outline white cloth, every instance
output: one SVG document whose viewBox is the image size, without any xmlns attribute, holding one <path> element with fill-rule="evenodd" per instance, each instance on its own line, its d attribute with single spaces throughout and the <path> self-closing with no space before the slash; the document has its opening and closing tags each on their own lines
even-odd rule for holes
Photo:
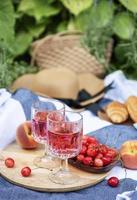
<svg viewBox="0 0 137 200">
<path fill-rule="evenodd" d="M 113 85 L 115 88 L 110 90 L 106 93 L 105 97 L 113 100 L 117 100 L 121 102 L 124 102 L 129 96 L 133 95 L 137 96 L 137 81 L 132 80 L 128 80 L 125 76 L 122 71 L 118 70 L 120 71 L 117 71 L 109 75 L 105 78 L 105 85 L 107 85 L 111 83 L 113 81 L 114 81 Z"/>
<path fill-rule="evenodd" d="M 11 98 L 11 94 L 5 90 L 4 89 L 0 89 L 0 149 L 4 148 L 4 147 L 10 143 L 15 140 L 16 130 L 17 126 L 26 120 L 26 118 L 22 107 L 20 103 L 17 101 Z"/>
</svg>

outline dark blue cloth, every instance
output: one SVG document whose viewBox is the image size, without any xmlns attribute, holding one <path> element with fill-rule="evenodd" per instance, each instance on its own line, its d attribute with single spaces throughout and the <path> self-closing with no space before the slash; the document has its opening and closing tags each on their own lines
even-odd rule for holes
<svg viewBox="0 0 137 200">
<path fill-rule="evenodd" d="M 47 110 L 51 110 L 56 109 L 56 108 L 53 103 L 50 102 L 46 102 L 46 103 L 42 101 L 39 100 L 37 95 L 30 91 L 31 90 L 24 89 L 20 89 L 18 90 L 12 94 L 12 98 L 19 101 L 21 104 L 25 113 L 25 115 L 27 120 L 31 120 L 31 108 L 32 104 L 36 102 L 39 103 L 40 108 L 42 108 Z"/>
<path fill-rule="evenodd" d="M 9 183 L 1 177 L 0 180 L 0 200 L 29 200 L 33 199 L 38 200 L 46 200 L 44 199 L 51 200 L 115 200 L 117 194 L 127 191 L 135 190 L 135 188 L 137 185 L 137 181 L 136 181 L 129 179 L 125 179 L 121 180 L 119 186 L 115 188 L 111 188 L 111 187 L 107 185 L 107 181 L 105 180 L 100 183 L 96 185 L 79 191 L 63 193 L 58 193 L 38 192 L 34 191 L 23 188 Z M 137 130 L 131 126 L 113 125 L 93 132 L 89 134 L 92 135 L 99 139 L 101 142 L 117 148 L 119 148 L 122 143 L 127 140 L 132 139 L 137 139 Z M 13 98 L 20 101 L 24 109 L 27 118 L 30 118 L 30 107 L 33 101 L 37 100 L 37 96 L 31 92 L 27 90 L 22 89 L 13 94 Z M 137 200 L 137 192 L 135 192 L 132 196 L 132 200 Z"/>
<path fill-rule="evenodd" d="M 106 144 L 116 148 L 119 149 L 122 143 L 128 140 L 137 140 L 137 131 L 133 126 L 119 125 L 112 125 L 101 129 L 94 132 L 89 133 L 89 135 L 95 136 L 98 140 L 104 144 Z"/>
<path fill-rule="evenodd" d="M 123 193 L 124 191 L 128 191 L 135 190 L 137 183 L 136 181 L 129 179 L 125 179 L 121 180 L 119 187 L 113 188 L 107 185 L 107 181 L 103 181 L 99 184 L 82 190 L 74 192 L 60 193 L 39 192 L 38 192 L 30 190 L 20 187 L 13 185 L 9 183 L 2 178 L 0 178 L 0 200 L 32 200 L 30 199 L 39 200 L 115 200 L 117 194 Z M 137 193 L 133 194 L 134 198 L 133 200 L 137 200 Z"/>
<path fill-rule="evenodd" d="M 38 101 L 38 96 L 29 90 L 25 89 L 20 89 L 16 90 L 12 95 L 12 98 L 19 101 L 21 104 L 25 113 L 27 121 L 28 120 L 32 119 L 31 118 L 31 107 L 33 103 L 33 102 Z"/>
</svg>

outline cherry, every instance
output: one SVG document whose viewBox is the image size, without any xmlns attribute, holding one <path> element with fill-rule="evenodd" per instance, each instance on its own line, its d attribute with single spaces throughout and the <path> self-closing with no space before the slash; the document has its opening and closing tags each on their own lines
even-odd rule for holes
<svg viewBox="0 0 137 200">
<path fill-rule="evenodd" d="M 80 154 L 85 154 L 87 150 L 87 147 L 84 145 L 82 145 L 82 150 L 81 148 Z"/>
<path fill-rule="evenodd" d="M 119 183 L 119 179 L 116 177 L 112 177 L 110 178 L 109 178 L 107 182 L 109 186 L 113 187 L 117 187 Z"/>
<path fill-rule="evenodd" d="M 5 163 L 6 167 L 11 168 L 13 168 L 15 164 L 15 161 L 11 158 L 7 158 L 6 160 L 5 158 Z"/>
<path fill-rule="evenodd" d="M 90 162 L 91 164 L 93 160 L 92 159 L 92 158 L 87 156 L 87 158 L 86 156 L 83 160 L 83 163 L 86 165 L 90 165 Z"/>
<path fill-rule="evenodd" d="M 103 164 L 105 166 L 111 163 L 112 159 L 109 157 L 106 156 L 102 158 Z"/>
<path fill-rule="evenodd" d="M 78 162 L 79 161 L 83 161 L 84 157 L 84 155 L 83 154 L 79 154 L 77 157 Z"/>
<path fill-rule="evenodd" d="M 109 149 L 107 153 L 108 155 L 109 153 L 110 157 L 114 158 L 114 156 L 115 158 L 117 154 L 116 150 L 113 149 Z"/>
<path fill-rule="evenodd" d="M 87 155 L 92 157 L 96 157 L 96 156 L 98 153 L 99 152 L 95 149 L 88 149 L 87 151 Z"/>
<path fill-rule="evenodd" d="M 25 167 L 21 169 L 21 172 L 22 176 L 26 177 L 30 176 L 31 172 L 31 169 L 29 167 Z"/>
<path fill-rule="evenodd" d="M 90 143 L 88 144 L 93 143 L 98 143 L 97 139 L 93 137 L 88 137 L 87 139 L 87 143 Z"/>
<path fill-rule="evenodd" d="M 97 158 L 101 158 L 102 159 L 103 158 L 103 154 L 102 153 L 98 153 L 96 157 Z"/>
<path fill-rule="evenodd" d="M 102 167 L 103 165 L 103 161 L 99 158 L 95 158 L 94 162 L 94 166 L 98 167 Z"/>
<path fill-rule="evenodd" d="M 107 155 L 105 154 L 109 151 L 108 150 L 107 146 L 106 146 L 102 144 L 100 144 L 99 148 L 99 152 L 103 154 L 103 155 Z"/>
</svg>

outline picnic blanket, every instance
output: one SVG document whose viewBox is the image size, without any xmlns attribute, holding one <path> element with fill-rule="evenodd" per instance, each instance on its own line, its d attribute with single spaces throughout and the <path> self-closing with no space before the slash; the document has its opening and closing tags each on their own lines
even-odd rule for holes
<svg viewBox="0 0 137 200">
<path fill-rule="evenodd" d="M 2 178 L 0 178 L 0 198 L 5 200 L 9 199 L 12 200 L 17 198 L 21 200 L 25 198 L 26 199 L 51 199 L 51 200 L 58 199 L 81 199 L 79 200 L 88 199 L 97 200 L 102 199 L 106 200 L 117 199 L 115 200 L 135 199 L 137 200 L 137 193 L 136 189 L 137 183 L 137 170 L 127 170 L 127 175 L 125 178 L 125 171 L 120 166 L 116 166 L 112 171 L 109 176 L 115 175 L 121 179 L 120 184 L 117 188 L 112 188 L 107 185 L 107 181 L 105 180 L 95 186 L 75 192 L 63 193 L 42 193 L 28 190 L 11 184 Z M 10 95 L 5 89 L 2 89 L 0 95 L 6 98 L 2 101 L 0 101 L 0 113 L 2 121 L 2 124 L 0 124 L 0 148 L 4 147 L 8 144 L 15 139 L 15 131 L 17 126 L 22 122 L 30 119 L 31 113 L 31 109 L 30 109 L 32 102 L 39 98 L 35 94 L 28 90 L 21 89 Z M 129 139 L 137 139 L 137 132 L 135 128 L 131 126 L 115 126 L 108 122 L 101 120 L 96 116 L 92 113 L 88 111 L 83 111 L 84 121 L 84 134 L 88 133 L 93 135 L 97 137 L 101 142 L 105 143 L 107 137 L 109 136 L 108 145 L 112 145 L 119 148 L 121 144 L 125 141 Z M 130 95 L 137 95 L 137 82 L 128 80 L 126 78 L 120 70 L 106 77 L 105 84 L 110 84 L 111 81 L 113 81 L 114 86 L 112 90 L 108 91 L 105 96 L 105 99 L 112 99 L 118 100 L 122 102 Z M 105 100 L 103 100 L 100 102 L 102 106 L 108 102 Z"/>
</svg>

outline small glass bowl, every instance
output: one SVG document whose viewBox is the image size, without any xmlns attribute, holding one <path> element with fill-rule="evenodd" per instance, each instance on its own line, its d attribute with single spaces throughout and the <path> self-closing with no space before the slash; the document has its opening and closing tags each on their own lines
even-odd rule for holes
<svg viewBox="0 0 137 200">
<path fill-rule="evenodd" d="M 73 158 L 69 159 L 69 164 L 71 164 L 71 165 L 87 172 L 96 173 L 98 174 L 107 172 L 109 171 L 120 162 L 120 155 L 117 151 L 117 155 L 116 156 L 111 163 L 105 166 L 101 167 L 97 167 L 86 165 L 77 160 L 75 159 L 77 158 Z"/>
</svg>

